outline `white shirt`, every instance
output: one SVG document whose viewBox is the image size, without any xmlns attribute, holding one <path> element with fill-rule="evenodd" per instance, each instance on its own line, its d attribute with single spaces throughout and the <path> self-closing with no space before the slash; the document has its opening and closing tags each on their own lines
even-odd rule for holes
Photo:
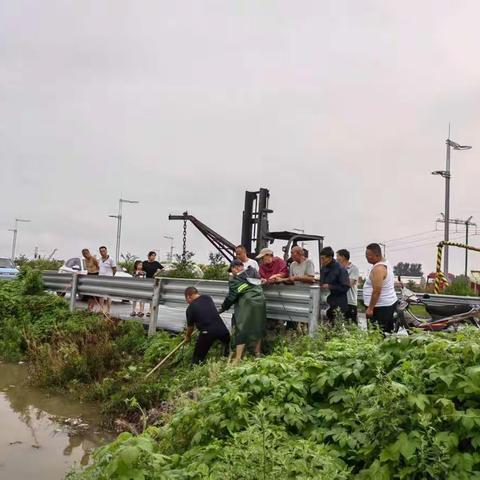
<svg viewBox="0 0 480 480">
<path fill-rule="evenodd" d="M 109 256 L 105 259 L 101 257 L 99 260 L 99 275 L 112 276 L 113 276 L 113 268 L 116 268 L 116 264 L 114 260 Z"/>
<path fill-rule="evenodd" d="M 394 287 L 394 278 L 393 269 L 387 261 L 381 261 L 371 266 L 368 272 L 366 280 L 363 287 L 363 299 L 364 303 L 368 308 L 373 291 L 373 287 L 370 276 L 374 268 L 380 265 L 384 265 L 387 269 L 387 273 L 386 277 L 383 281 L 380 296 L 375 307 L 379 307 L 390 306 L 397 302 L 398 300 Z"/>
<path fill-rule="evenodd" d="M 244 267 L 245 271 L 248 267 L 251 267 L 257 271 L 259 271 L 259 266 L 257 262 L 253 259 L 248 258 L 247 261 L 243 262 Z"/>
<path fill-rule="evenodd" d="M 309 259 L 305 259 L 304 261 L 300 263 L 293 261 L 290 265 L 289 271 L 291 276 L 314 276 L 315 272 L 315 267 L 313 262 Z"/>
<path fill-rule="evenodd" d="M 349 277 L 351 286 L 347 294 L 347 300 L 349 305 L 357 306 L 358 292 L 358 287 L 359 271 L 357 267 L 350 262 L 346 267 Z"/>
</svg>

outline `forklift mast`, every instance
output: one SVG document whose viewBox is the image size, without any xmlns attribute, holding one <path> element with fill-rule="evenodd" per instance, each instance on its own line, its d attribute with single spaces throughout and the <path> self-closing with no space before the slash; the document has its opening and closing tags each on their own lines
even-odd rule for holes
<svg viewBox="0 0 480 480">
<path fill-rule="evenodd" d="M 260 252 L 261 249 L 267 247 L 269 243 L 268 236 L 269 231 L 268 214 L 274 212 L 268 208 L 269 196 L 270 198 L 269 190 L 265 188 L 260 188 L 260 191 L 245 191 L 245 202 L 242 221 L 241 244 L 246 248 L 248 256 L 252 257 Z"/>
</svg>

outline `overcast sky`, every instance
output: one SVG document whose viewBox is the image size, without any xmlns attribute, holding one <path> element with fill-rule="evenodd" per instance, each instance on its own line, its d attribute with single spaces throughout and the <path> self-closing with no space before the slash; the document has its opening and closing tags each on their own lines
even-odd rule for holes
<svg viewBox="0 0 480 480">
<path fill-rule="evenodd" d="M 0 256 L 9 256 L 15 217 L 32 219 L 32 223 L 20 225 L 17 252 L 32 256 L 36 245 L 43 255 L 58 247 L 57 258 L 73 257 L 85 246 L 93 249 L 105 243 L 114 254 L 116 223 L 107 215 L 116 213 L 120 194 L 141 204 L 125 206 L 121 249 L 143 257 L 149 249 L 159 249 L 163 258 L 170 245 L 163 235 L 174 235 L 176 249 L 181 250 L 181 222 L 168 222 L 168 214 L 187 210 L 233 242 L 239 242 L 244 191 L 267 187 L 271 193 L 271 230 L 302 228 L 309 233 L 322 234 L 333 248 L 352 248 L 353 260 L 364 270 L 363 246 L 372 241 L 386 242 L 390 261 L 422 262 L 426 271 L 433 269 L 436 242 L 443 234 L 433 231 L 444 201 L 444 181 L 429 172 L 445 168 L 445 141 L 451 121 L 453 140 L 473 145 L 472 151 L 452 153 L 452 217 L 480 219 L 477 182 L 480 177 L 480 61 L 479 1 L 387 1 L 383 0 L 317 1 L 91 1 L 3 0 L 0 4 L 0 157 L 1 161 Z M 188 244 L 198 261 L 205 261 L 211 245 L 190 226 Z M 463 251 L 452 251 L 452 270 L 459 274 L 463 268 Z M 480 254 L 471 254 L 471 268 L 480 268 Z M 472 244 L 480 245 L 480 236 L 472 238 Z"/>
</svg>

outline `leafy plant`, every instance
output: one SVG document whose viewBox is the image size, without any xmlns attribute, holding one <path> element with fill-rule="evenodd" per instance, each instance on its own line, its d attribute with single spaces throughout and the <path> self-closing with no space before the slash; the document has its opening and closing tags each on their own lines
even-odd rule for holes
<svg viewBox="0 0 480 480">
<path fill-rule="evenodd" d="M 444 289 L 444 293 L 448 295 L 469 296 L 476 296 L 475 291 L 471 287 L 469 278 L 464 276 L 458 276 Z"/>
<path fill-rule="evenodd" d="M 178 254 L 175 255 L 175 261 L 173 262 L 168 270 L 162 272 L 162 276 L 170 277 L 175 278 L 202 278 L 203 273 L 199 267 L 193 262 L 194 252 L 186 252 L 185 256 Z"/>
<path fill-rule="evenodd" d="M 228 266 L 225 262 L 223 256 L 219 253 L 214 253 L 210 252 L 209 257 L 209 264 L 202 269 L 204 274 L 203 278 L 209 280 L 228 280 Z"/>
</svg>

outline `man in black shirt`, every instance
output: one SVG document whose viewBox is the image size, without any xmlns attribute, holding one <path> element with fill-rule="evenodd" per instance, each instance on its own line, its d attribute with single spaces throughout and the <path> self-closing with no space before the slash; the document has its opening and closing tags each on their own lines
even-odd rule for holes
<svg viewBox="0 0 480 480">
<path fill-rule="evenodd" d="M 187 323 L 187 329 L 185 338 L 186 342 L 190 341 L 195 325 L 199 331 L 199 333 L 192 360 L 192 364 L 198 364 L 204 361 L 212 344 L 218 339 L 223 345 L 223 356 L 229 356 L 230 335 L 223 321 L 220 316 L 214 303 L 211 297 L 206 295 L 200 295 L 198 291 L 195 287 L 188 287 L 184 292 L 186 301 L 189 305 L 186 311 Z"/>
<path fill-rule="evenodd" d="M 142 266 L 143 272 L 144 270 L 146 274 L 146 278 L 154 278 L 155 275 L 164 268 L 157 260 L 156 262 L 156 252 L 152 251 L 151 250 L 148 254 L 148 260 L 143 261 Z"/>
<path fill-rule="evenodd" d="M 325 247 L 320 252 L 320 261 L 321 265 L 320 276 L 320 287 L 331 291 L 327 298 L 327 302 L 330 308 L 327 311 L 327 319 L 331 322 L 335 319 L 335 315 L 338 308 L 345 317 L 348 311 L 347 293 L 350 288 L 350 283 L 347 270 L 338 263 L 334 258 L 334 250 L 330 247 Z"/>
</svg>

